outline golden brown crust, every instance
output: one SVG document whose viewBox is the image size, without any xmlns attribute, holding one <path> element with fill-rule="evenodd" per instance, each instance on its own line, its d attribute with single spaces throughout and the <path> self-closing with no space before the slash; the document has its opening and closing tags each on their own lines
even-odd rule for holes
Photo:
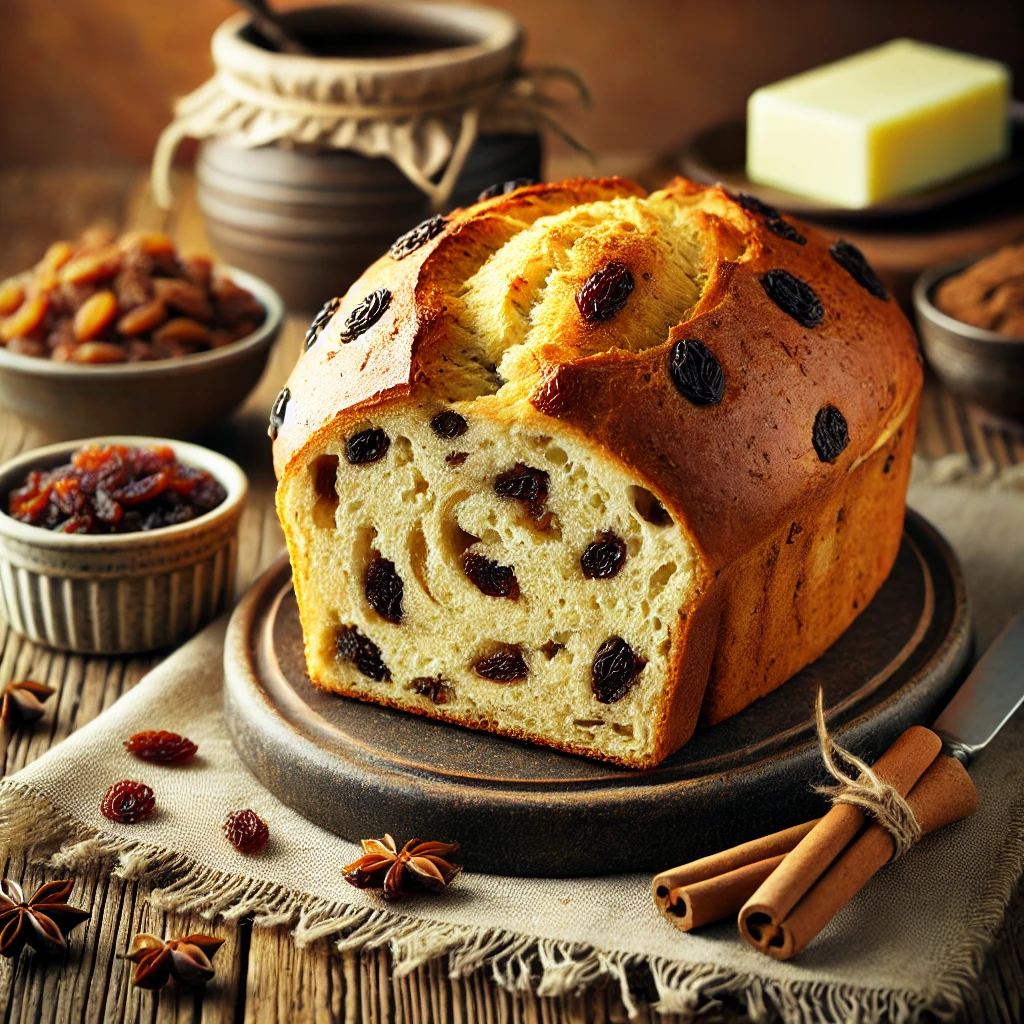
<svg viewBox="0 0 1024 1024">
<path fill-rule="evenodd" d="M 921 388 L 922 372 L 913 331 L 895 302 L 876 299 L 830 260 L 827 241 L 801 224 L 808 245 L 799 247 L 770 235 L 750 214 L 752 233 L 744 262 L 720 261 L 693 317 L 673 329 L 667 345 L 636 354 L 617 349 L 549 370 L 542 388 L 560 393 L 557 410 L 542 399 L 534 404 L 626 460 L 693 535 L 713 573 L 752 548 L 803 507 L 817 505 L 842 485 L 848 473 L 904 415 Z M 671 341 L 696 338 L 713 351 L 724 371 L 726 394 L 718 405 L 697 406 L 680 397 L 667 371 Z M 769 299 L 760 281 L 765 271 L 779 267 L 812 285 L 825 307 L 825 322 L 812 329 L 803 328 Z M 849 427 L 850 445 L 833 463 L 821 462 L 811 443 L 816 412 L 830 403 L 840 409 Z"/>
<path fill-rule="evenodd" d="M 321 430 L 331 426 L 335 418 L 368 404 L 410 393 L 438 346 L 443 346 L 451 320 L 445 298 L 511 234 L 511 228 L 584 202 L 644 193 L 641 188 L 620 178 L 571 180 L 562 183 L 531 186 L 450 214 L 445 231 L 400 261 L 384 255 L 354 283 L 313 347 L 300 359 L 287 383 L 292 396 L 273 448 L 275 470 L 280 480 L 289 462 Z M 351 310 L 371 291 L 384 287 L 392 293 L 390 306 L 372 330 L 372 345 L 341 344 L 342 328 Z"/>
<path fill-rule="evenodd" d="M 784 520 L 774 533 L 727 568 L 719 577 L 726 594 L 717 636 L 715 657 L 700 714 L 702 724 L 720 722 L 769 692 L 826 651 L 870 601 L 889 574 L 897 556 L 903 532 L 904 506 L 918 409 L 916 400 L 905 419 L 887 443 L 853 469 L 842 487 L 818 507 L 806 506 L 791 520 Z"/>
<path fill-rule="evenodd" d="M 888 574 L 898 549 L 922 372 L 915 334 L 894 300 L 877 298 L 831 257 L 828 240 L 806 225 L 791 221 L 807 241 L 802 246 L 769 230 L 764 215 L 749 211 L 724 191 L 678 180 L 669 191 L 698 205 L 709 276 L 697 305 L 662 344 L 635 352 L 618 346 L 616 321 L 591 325 L 568 315 L 562 330 L 538 347 L 531 372 L 504 385 L 510 415 L 526 419 L 550 417 L 624 467 L 655 494 L 691 537 L 698 554 L 698 597 L 673 634 L 674 694 L 659 728 L 660 744 L 655 762 L 688 740 L 709 677 L 701 720 L 717 722 L 769 691 L 828 648 L 872 597 Z M 453 307 L 462 284 L 523 226 L 578 204 L 645 193 L 621 179 L 579 180 L 523 189 L 453 213 L 443 233 L 400 261 L 382 256 L 351 289 L 316 345 L 300 361 L 289 382 L 291 399 L 273 452 L 279 478 L 322 438 L 348 430 L 370 410 L 424 391 L 445 395 L 447 351 L 456 317 Z M 714 353 L 725 375 L 725 396 L 718 405 L 699 406 L 681 396 L 668 371 L 672 345 L 682 339 L 698 339 Z M 638 310 L 657 291 L 662 269 L 656 252 L 625 232 L 596 247 L 579 283 L 613 258 L 629 263 L 637 283 L 630 300 Z M 784 269 L 814 289 L 825 311 L 821 324 L 807 329 L 770 299 L 762 281 L 768 270 Z M 363 344 L 343 345 L 340 332 L 348 314 L 367 293 L 383 286 L 393 294 L 389 308 Z M 832 462 L 822 461 L 811 442 L 815 416 L 829 404 L 840 410 L 849 428 L 849 445 Z M 287 536 L 295 528 L 279 508 Z"/>
</svg>

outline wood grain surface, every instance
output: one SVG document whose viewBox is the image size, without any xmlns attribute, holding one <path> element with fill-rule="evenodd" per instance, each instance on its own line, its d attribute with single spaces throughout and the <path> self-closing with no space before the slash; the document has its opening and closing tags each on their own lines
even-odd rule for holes
<svg viewBox="0 0 1024 1024">
<path fill-rule="evenodd" d="M 77 882 L 71 902 L 92 909 L 91 920 L 72 934 L 65 963 L 48 963 L 30 953 L 0 965 L 0 1021 L 40 1024 L 146 1022 L 308 1024 L 332 1021 L 474 1024 L 626 1021 L 627 1015 L 616 987 L 600 986 L 585 994 L 552 999 L 503 991 L 481 972 L 465 980 L 448 979 L 442 962 L 435 962 L 401 979 L 392 978 L 386 951 L 341 954 L 325 940 L 297 950 L 285 929 L 255 929 L 152 911 L 138 882 L 105 878 Z M 180 208 L 166 219 L 148 200 L 144 174 L 133 167 L 95 170 L 32 170 L 0 173 L 0 278 L 34 263 L 52 239 L 72 236 L 91 223 L 105 221 L 115 228 L 164 227 L 187 252 L 206 249 L 206 240 L 187 174 L 176 182 Z M 68 656 L 24 642 L 0 622 L 0 685 L 17 678 L 33 678 L 59 689 L 36 728 L 12 734 L 3 753 L 5 774 L 15 772 L 103 711 L 141 679 L 157 658 L 104 659 Z M 284 546 L 273 509 L 273 479 L 265 430 L 267 409 L 297 355 L 306 323 L 289 320 L 263 381 L 239 415 L 206 442 L 241 462 L 253 486 L 241 526 L 238 589 L 239 593 Z M 128 963 L 121 958 L 137 931 L 179 935 L 191 929 L 222 935 L 227 940 L 216 956 L 217 977 L 203 992 L 169 989 L 154 994 L 132 988 Z M 918 448 L 926 457 L 961 451 L 979 466 L 1003 466 L 1024 461 L 1024 438 L 991 428 L 929 380 L 925 396 Z M 0 410 L 0 462 L 39 442 L 36 434 Z M 6 857 L 2 873 L 32 890 L 47 876 L 18 857 Z M 658 1014 L 641 1001 L 639 1021 L 677 1022 L 682 1018 Z M 653 996 L 650 985 L 639 978 L 638 995 Z"/>
</svg>

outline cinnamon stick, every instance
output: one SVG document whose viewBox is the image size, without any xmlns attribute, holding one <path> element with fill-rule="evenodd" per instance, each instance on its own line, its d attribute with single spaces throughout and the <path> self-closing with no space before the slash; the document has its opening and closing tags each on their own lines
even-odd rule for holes
<svg viewBox="0 0 1024 1024">
<path fill-rule="evenodd" d="M 822 818 L 793 827 L 656 875 L 653 884 L 654 900 L 660 911 L 674 926 L 686 931 L 734 914 L 755 894 L 767 889 L 783 917 L 863 828 L 865 815 L 851 805 L 837 804 Z M 872 770 L 905 797 L 941 750 L 941 739 L 929 729 L 915 725 L 904 732 L 876 761 Z"/>
<path fill-rule="evenodd" d="M 736 913 L 767 876 L 810 830 L 817 823 L 816 819 L 748 842 L 660 873 L 653 878 L 652 889 L 655 905 L 674 926 L 686 931 Z"/>
<path fill-rule="evenodd" d="M 752 896 L 748 904 L 768 907 L 773 921 L 780 923 L 855 837 L 865 823 L 865 814 L 850 804 L 835 804 Z M 875 774 L 905 797 L 939 754 L 942 743 L 937 734 L 922 726 L 913 726 L 905 731 L 878 760 L 873 767 Z"/>
<path fill-rule="evenodd" d="M 765 884 L 741 909 L 739 921 L 740 933 L 750 945 L 776 959 L 785 960 L 801 952 L 807 945 L 893 855 L 895 847 L 892 837 L 883 826 L 873 823 L 861 833 L 809 889 L 796 905 L 783 912 L 769 899 L 783 890 Z M 971 815 L 977 807 L 978 794 L 963 764 L 951 757 L 939 756 L 907 795 L 907 800 L 924 834 Z"/>
</svg>

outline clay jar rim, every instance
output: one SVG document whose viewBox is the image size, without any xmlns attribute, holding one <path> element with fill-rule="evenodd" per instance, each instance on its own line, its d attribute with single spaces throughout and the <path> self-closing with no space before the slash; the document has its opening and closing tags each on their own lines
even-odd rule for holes
<svg viewBox="0 0 1024 1024">
<path fill-rule="evenodd" d="M 913 305 L 918 316 L 930 325 L 941 329 L 965 342 L 984 345 L 1017 346 L 1024 344 L 1024 337 L 1011 336 L 963 322 L 941 311 L 935 304 L 932 297 L 940 284 L 948 278 L 968 268 L 991 254 L 988 252 L 965 257 L 928 268 L 916 279 L 912 291 Z"/>
<path fill-rule="evenodd" d="M 239 465 L 226 456 L 199 445 L 174 439 L 136 435 L 105 435 L 57 443 L 29 450 L 0 465 L 0 536 L 37 548 L 82 551 L 90 549 L 119 550 L 150 547 L 154 541 L 171 541 L 192 533 L 204 533 L 220 524 L 229 522 L 239 515 L 248 493 L 248 478 Z M 226 497 L 220 505 L 189 521 L 164 527 L 121 534 L 64 534 L 20 522 L 7 513 L 8 494 L 22 483 L 29 472 L 39 469 L 49 469 L 67 462 L 73 452 L 85 445 L 103 446 L 116 444 L 137 447 L 156 445 L 170 447 L 180 463 L 210 472 L 226 490 Z"/>
<path fill-rule="evenodd" d="M 252 333 L 218 348 L 185 356 L 134 363 L 81 364 L 70 362 L 55 362 L 51 359 L 12 353 L 0 345 L 0 372 L 13 371 L 31 377 L 110 381 L 147 379 L 202 373 L 216 366 L 240 361 L 255 350 L 269 346 L 278 336 L 285 314 L 284 302 L 275 289 L 261 278 L 240 269 L 228 266 L 219 266 L 218 270 L 225 274 L 235 283 L 249 291 L 264 306 L 265 321 Z"/>
<path fill-rule="evenodd" d="M 318 68 L 335 69 L 340 73 L 380 72 L 389 76 L 406 73 L 413 75 L 441 67 L 470 66 L 482 59 L 489 61 L 507 54 L 509 66 L 515 63 L 522 44 L 522 34 L 517 20 L 506 12 L 491 8 L 445 3 L 422 4 L 405 0 L 392 0 L 382 3 L 351 3 L 296 8 L 282 13 L 282 21 L 300 24 L 322 18 L 329 21 L 337 18 L 338 28 L 347 20 L 348 24 L 383 29 L 391 28 L 420 35 L 429 43 L 432 28 L 435 36 L 446 30 L 454 37 L 477 38 L 464 44 L 412 54 L 367 58 L 295 55 L 266 49 L 242 38 L 241 31 L 252 24 L 252 18 L 244 11 L 227 18 L 215 31 L 210 44 L 215 66 L 236 69 L 251 68 L 255 62 L 265 62 L 266 68 L 293 74 L 314 63 Z"/>
</svg>

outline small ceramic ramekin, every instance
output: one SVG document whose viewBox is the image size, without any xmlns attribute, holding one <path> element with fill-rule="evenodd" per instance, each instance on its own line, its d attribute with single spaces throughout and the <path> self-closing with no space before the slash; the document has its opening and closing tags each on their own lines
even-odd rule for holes
<svg viewBox="0 0 1024 1024">
<path fill-rule="evenodd" d="M 132 654 L 180 644 L 225 609 L 231 600 L 235 576 L 238 525 L 249 485 L 245 474 L 234 461 L 202 447 L 178 441 L 140 436 L 108 436 L 57 444 L 31 450 L 0 466 L 0 613 L 14 631 L 37 643 L 76 653 L 110 655 Z M 17 521 L 7 514 L 8 498 L 32 470 L 51 468 L 69 461 L 71 454 L 84 444 L 169 445 L 183 464 L 210 472 L 228 492 L 223 504 L 192 521 L 153 530 L 111 535 L 61 534 Z"/>
</svg>

